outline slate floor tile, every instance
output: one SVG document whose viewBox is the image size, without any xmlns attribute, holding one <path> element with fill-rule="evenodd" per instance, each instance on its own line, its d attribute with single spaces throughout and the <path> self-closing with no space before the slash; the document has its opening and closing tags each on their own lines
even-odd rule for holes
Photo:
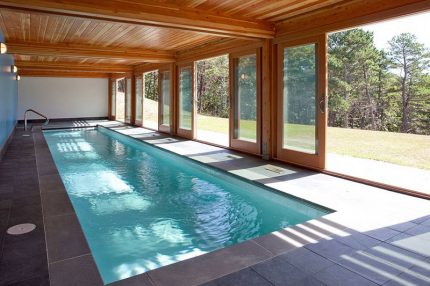
<svg viewBox="0 0 430 286">
<path fill-rule="evenodd" d="M 319 280 L 323 283 L 328 286 L 378 286 L 374 282 L 370 281 L 355 273 L 338 265 L 333 265 L 329 267 L 314 275 L 315 278 Z"/>
<path fill-rule="evenodd" d="M 287 262 L 281 257 L 277 257 L 268 261 L 252 266 L 253 269 L 271 283 L 275 285 L 284 286 L 293 286 L 324 285 L 304 271 Z"/>
<path fill-rule="evenodd" d="M 335 262 L 341 260 L 343 255 L 352 255 L 356 250 L 346 245 L 335 240 L 331 240 L 327 241 L 321 241 L 317 243 L 313 244 L 309 244 L 304 247 L 308 249 L 309 249 L 317 254 Z"/>
<path fill-rule="evenodd" d="M 302 248 L 295 250 L 286 254 L 279 256 L 280 258 L 293 265 L 302 271 L 308 274 L 313 274 L 320 271 L 325 268 L 332 266 L 333 262 L 305 248 Z"/>
<path fill-rule="evenodd" d="M 272 286 L 272 284 L 270 283 L 250 268 L 245 269 L 240 271 L 220 278 L 208 283 L 201 285 L 208 286 Z"/>
<path fill-rule="evenodd" d="M 50 264 L 50 272 L 51 286 L 103 286 L 104 284 L 101 278 L 96 265 L 91 255 L 85 255 L 65 260 Z"/>
</svg>

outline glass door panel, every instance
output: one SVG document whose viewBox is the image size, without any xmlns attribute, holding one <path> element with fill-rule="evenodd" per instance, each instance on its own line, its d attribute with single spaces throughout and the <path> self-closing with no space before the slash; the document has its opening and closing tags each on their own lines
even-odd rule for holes
<svg viewBox="0 0 430 286">
<path fill-rule="evenodd" d="M 232 70 L 233 77 L 232 81 L 233 109 L 232 147 L 257 154 L 260 153 L 260 130 L 259 126 L 260 118 L 259 104 L 260 98 L 260 82 L 259 55 L 255 52 L 250 54 L 240 55 L 232 55 Z"/>
<path fill-rule="evenodd" d="M 159 127 L 161 131 L 170 132 L 170 109 L 171 103 L 170 105 L 171 99 L 171 74 L 170 70 L 166 70 L 164 71 L 160 71 L 160 91 L 161 97 L 160 95 L 161 104 L 160 102 L 161 107 L 160 116 L 160 125 Z"/>
<path fill-rule="evenodd" d="M 178 91 L 179 99 L 179 107 L 178 111 L 179 119 L 178 134 L 185 137 L 189 138 L 193 138 L 193 119 L 194 115 L 193 100 L 193 69 L 192 65 L 190 66 L 179 67 L 179 86 L 178 84 L 179 92 Z"/>
<path fill-rule="evenodd" d="M 283 148 L 312 154 L 316 154 L 316 95 L 317 83 L 316 79 L 317 75 L 316 64 L 316 44 L 310 44 L 301 46 L 288 48 L 284 48 L 283 75 L 283 83 L 284 87 L 283 92 Z"/>
<path fill-rule="evenodd" d="M 136 96 L 136 108 L 135 112 L 136 115 L 135 124 L 140 126 L 141 124 L 142 126 L 143 112 L 143 80 L 141 76 L 137 77 L 136 78 L 135 88 Z"/>
<path fill-rule="evenodd" d="M 125 109 L 126 105 L 125 100 L 125 78 L 121 78 L 116 80 L 115 89 L 115 95 L 116 93 L 115 100 L 115 106 L 116 120 L 119 121 L 124 122 L 125 120 Z"/>
<path fill-rule="evenodd" d="M 325 124 L 326 120 L 325 105 L 326 75 L 325 36 L 312 39 L 308 39 L 302 42 L 298 41 L 291 44 L 280 46 L 279 55 L 280 60 L 279 82 L 280 86 L 278 100 L 278 158 L 283 160 L 313 168 L 320 169 L 324 169 L 325 159 Z"/>
<path fill-rule="evenodd" d="M 132 104 L 131 99 L 131 93 L 132 89 L 131 78 L 126 78 L 125 98 L 125 102 L 126 106 L 125 111 L 125 122 L 130 123 L 131 121 L 131 108 Z"/>
<path fill-rule="evenodd" d="M 111 100 L 111 105 L 110 103 L 111 108 L 110 112 L 111 118 L 111 120 L 115 120 L 116 112 L 116 80 L 111 80 Z"/>
<path fill-rule="evenodd" d="M 143 126 L 149 128 L 153 129 L 158 130 L 158 112 L 159 108 L 158 104 L 159 98 L 158 91 L 159 93 L 158 86 L 158 71 L 153 71 L 144 73 L 144 84 L 143 119 Z"/>
</svg>

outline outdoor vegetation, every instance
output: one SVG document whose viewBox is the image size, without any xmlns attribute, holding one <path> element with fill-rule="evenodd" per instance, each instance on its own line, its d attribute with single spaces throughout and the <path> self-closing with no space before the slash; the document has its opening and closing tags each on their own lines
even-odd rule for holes
<svg viewBox="0 0 430 286">
<path fill-rule="evenodd" d="M 428 47 L 418 41 L 416 36 L 407 32 L 394 37 L 389 41 L 387 49 L 380 50 L 375 46 L 373 33 L 361 28 L 330 34 L 328 39 L 329 91 L 328 137 L 329 139 L 328 152 L 357 157 L 384 161 L 402 165 L 430 169 L 430 55 Z M 309 45 L 284 50 L 284 81 L 288 84 L 284 91 L 285 101 L 285 135 L 291 139 L 285 141 L 293 148 L 315 150 L 315 50 L 313 45 Z M 195 65 L 197 124 L 197 131 L 208 131 L 228 136 L 230 110 L 228 56 L 221 56 L 215 58 L 199 61 Z M 243 100 L 240 101 L 240 128 L 245 137 L 253 138 L 256 129 L 256 100 L 252 100 L 251 88 L 256 84 L 254 77 L 240 74 L 239 78 Z M 184 99 L 181 103 L 184 126 L 191 127 L 192 100 L 188 98 L 191 81 L 189 72 L 182 75 L 183 79 L 181 87 L 184 93 Z M 148 73 L 145 78 L 145 98 L 158 102 L 157 73 Z"/>
<path fill-rule="evenodd" d="M 334 33 L 329 36 L 329 126 L 338 127 L 430 135 L 430 54 L 428 48 L 418 41 L 416 36 L 410 33 L 403 33 L 394 37 L 389 41 L 387 50 L 380 50 L 375 46 L 373 33 L 362 29 L 354 29 L 346 31 Z"/>
</svg>

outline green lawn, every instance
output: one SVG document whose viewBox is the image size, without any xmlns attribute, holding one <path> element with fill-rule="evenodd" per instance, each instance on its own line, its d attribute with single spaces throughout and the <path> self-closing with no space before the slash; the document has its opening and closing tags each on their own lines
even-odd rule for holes
<svg viewBox="0 0 430 286">
<path fill-rule="evenodd" d="M 337 128 L 329 127 L 327 134 L 327 148 L 329 153 L 344 155 L 360 158 L 377 160 L 401 165 L 415 167 L 430 170 L 430 136 L 365 130 Z M 287 131 L 284 142 L 294 149 L 303 150 L 314 150 L 314 136 L 315 132 L 313 126 L 304 125 L 286 124 L 285 128 Z M 198 130 L 210 131 L 224 134 L 228 136 L 229 128 L 229 119 L 225 118 L 220 118 L 202 115 L 198 115 L 197 126 Z M 241 120 L 241 138 L 255 139 L 256 128 L 255 121 L 249 121 Z M 184 117 L 186 123 L 191 123 L 191 114 Z M 156 122 L 155 111 L 147 121 L 152 119 Z"/>
<path fill-rule="evenodd" d="M 415 167 L 425 169 L 430 169 L 430 136 L 378 131 L 373 131 L 354 129 L 335 128 L 331 127 L 328 130 L 328 152 L 333 153 L 361 158 L 372 159 L 407 166 Z"/>
<path fill-rule="evenodd" d="M 337 128 L 329 127 L 327 133 L 327 148 L 329 153 L 344 155 L 360 158 L 371 159 L 407 166 L 425 169 L 430 169 L 430 136 L 366 130 Z M 290 124 L 286 127 L 290 139 L 286 142 L 290 145 L 294 146 L 298 149 L 313 149 L 314 131 L 312 126 Z M 210 131 L 228 134 L 228 119 L 199 115 L 199 120 L 198 125 L 201 130 Z M 243 134 L 255 134 L 254 124 L 245 122 L 242 126 Z"/>
</svg>

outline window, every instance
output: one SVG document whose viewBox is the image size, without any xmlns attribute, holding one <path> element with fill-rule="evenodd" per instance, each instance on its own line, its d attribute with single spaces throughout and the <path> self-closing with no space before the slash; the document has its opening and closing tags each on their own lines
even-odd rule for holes
<svg viewBox="0 0 430 286">
<path fill-rule="evenodd" d="M 144 73 L 144 100 L 143 105 L 144 109 L 143 114 L 143 126 L 153 129 L 158 129 L 158 102 L 159 98 L 158 93 L 158 71 L 152 71 L 150 72 Z"/>
</svg>

